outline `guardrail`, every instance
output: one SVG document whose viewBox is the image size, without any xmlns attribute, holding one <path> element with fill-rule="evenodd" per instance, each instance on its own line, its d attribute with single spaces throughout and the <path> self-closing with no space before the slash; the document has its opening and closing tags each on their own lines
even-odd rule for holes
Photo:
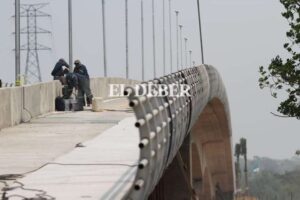
<svg viewBox="0 0 300 200">
<path fill-rule="evenodd" d="M 138 170 L 135 179 L 134 183 L 124 199 L 147 199 L 162 176 L 164 171 L 173 160 L 187 135 L 188 135 L 199 116 L 209 97 L 209 83 L 207 71 L 205 66 L 200 66 L 187 69 L 144 83 L 142 83 L 147 85 L 152 84 L 168 84 L 185 84 L 190 86 L 190 96 L 187 95 L 178 97 L 164 96 L 166 97 L 137 96 L 135 89 L 130 87 L 126 88 L 124 94 L 129 96 L 129 104 L 133 109 L 137 119 L 135 126 L 139 128 L 140 136 L 140 157 Z"/>
</svg>

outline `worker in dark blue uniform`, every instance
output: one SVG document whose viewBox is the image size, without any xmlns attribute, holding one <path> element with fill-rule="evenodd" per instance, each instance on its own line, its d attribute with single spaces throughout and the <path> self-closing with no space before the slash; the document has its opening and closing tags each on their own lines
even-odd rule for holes
<svg viewBox="0 0 300 200">
<path fill-rule="evenodd" d="M 84 102 L 84 94 L 86 95 L 88 103 L 88 107 L 89 106 L 89 102 L 91 102 L 93 97 L 89 85 L 86 84 L 89 83 L 85 80 L 87 80 L 86 76 L 84 76 L 78 73 L 68 73 L 66 76 L 66 80 L 69 90 L 72 91 L 74 87 L 78 92 L 77 95 L 78 102 L 79 101 L 83 106 Z"/>
<path fill-rule="evenodd" d="M 61 80 L 61 76 L 62 77 L 67 73 L 69 72 L 70 67 L 68 63 L 62 58 L 55 64 L 55 66 L 53 70 L 52 69 L 51 75 L 53 76 L 54 80 Z"/>
<path fill-rule="evenodd" d="M 89 95 L 84 91 L 89 91 L 89 94 L 91 94 L 90 83 L 90 78 L 86 66 L 81 63 L 80 60 L 75 60 L 74 65 L 75 63 L 74 73 L 82 76 L 81 79 L 81 84 L 83 88 L 83 94 L 82 92 L 83 99 L 84 101 L 84 95 L 86 95 L 87 99 L 87 105 L 89 106 L 92 102 L 92 98 L 89 98 Z"/>
<path fill-rule="evenodd" d="M 81 63 L 80 60 L 75 60 L 74 65 L 75 63 L 74 73 L 77 73 L 81 75 L 86 76 L 89 80 L 89 76 L 86 66 Z"/>
</svg>

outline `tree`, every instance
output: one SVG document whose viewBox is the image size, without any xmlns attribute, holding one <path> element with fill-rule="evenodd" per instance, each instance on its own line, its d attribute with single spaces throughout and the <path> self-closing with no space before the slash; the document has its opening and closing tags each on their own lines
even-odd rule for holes
<svg viewBox="0 0 300 200">
<path fill-rule="evenodd" d="M 286 10 L 281 15 L 288 20 L 290 28 L 291 29 L 287 31 L 286 35 L 289 41 L 282 46 L 288 51 L 289 58 L 285 59 L 281 58 L 279 55 L 272 59 L 270 65 L 269 63 L 268 69 L 262 66 L 259 68 L 260 76 L 259 81 L 259 85 L 261 89 L 265 88 L 269 88 L 273 97 L 277 98 L 278 91 L 283 91 L 287 93 L 286 99 L 281 102 L 277 110 L 284 115 L 290 117 L 295 117 L 300 120 L 300 55 L 299 51 L 300 47 L 300 4 L 299 0 L 280 0 Z"/>
</svg>

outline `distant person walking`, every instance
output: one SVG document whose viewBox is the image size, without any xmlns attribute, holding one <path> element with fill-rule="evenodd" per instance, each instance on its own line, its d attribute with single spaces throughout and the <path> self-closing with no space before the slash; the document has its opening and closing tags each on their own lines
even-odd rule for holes
<svg viewBox="0 0 300 200">
<path fill-rule="evenodd" d="M 75 60 L 74 65 L 75 63 L 74 74 L 80 75 L 78 77 L 78 78 L 80 81 L 79 85 L 80 85 L 81 88 L 78 91 L 78 96 L 82 96 L 83 100 L 84 103 L 84 94 L 86 95 L 87 103 L 88 107 L 92 102 L 92 98 L 93 96 L 91 92 L 90 85 L 90 78 L 86 66 L 81 63 L 80 60 Z"/>
<path fill-rule="evenodd" d="M 60 59 L 59 59 L 51 73 L 51 76 L 52 74 L 54 80 L 61 80 L 62 77 L 69 72 L 70 67 L 66 61 L 62 58 Z"/>
</svg>

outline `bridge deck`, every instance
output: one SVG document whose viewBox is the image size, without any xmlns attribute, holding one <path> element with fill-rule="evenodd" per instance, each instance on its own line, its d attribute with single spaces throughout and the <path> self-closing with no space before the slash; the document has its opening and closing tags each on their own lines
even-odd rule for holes
<svg viewBox="0 0 300 200">
<path fill-rule="evenodd" d="M 45 191 L 47 195 L 60 199 L 98 199 L 101 197 L 104 199 L 110 198 L 114 199 L 126 191 L 130 185 L 134 177 L 139 154 L 137 146 L 139 139 L 138 130 L 127 124 L 133 124 L 135 120 L 131 112 L 124 111 L 106 111 L 98 113 L 88 111 L 80 112 L 56 113 L 41 117 L 33 120 L 29 123 L 22 124 L 18 126 L 1 130 L 0 135 L 0 176 L 6 174 L 23 174 L 30 171 L 22 178 L 18 179 L 19 182 L 9 181 L 10 187 L 18 187 L 6 194 L 8 195 L 18 195 L 25 196 L 29 198 L 36 197 Z M 36 191 L 28 191 L 21 188 L 19 184 L 25 184 L 24 188 L 34 189 Z M 80 147 L 75 147 L 77 143 L 81 143 Z M 0 188 L 4 186 L 0 183 Z M 115 105 L 115 109 L 119 108 Z"/>
</svg>

